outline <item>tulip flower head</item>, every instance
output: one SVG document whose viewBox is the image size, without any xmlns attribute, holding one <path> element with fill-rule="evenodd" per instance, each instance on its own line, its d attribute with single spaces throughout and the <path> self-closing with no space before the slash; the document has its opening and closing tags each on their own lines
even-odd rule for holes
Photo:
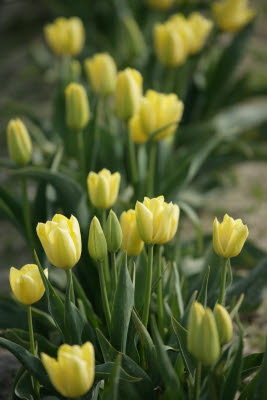
<svg viewBox="0 0 267 400">
<path fill-rule="evenodd" d="M 116 253 L 119 249 L 121 245 L 122 241 L 122 230 L 118 219 L 115 213 L 111 210 L 110 209 L 109 215 L 107 219 L 105 230 L 105 235 L 107 243 L 108 251 L 112 253 Z"/>
<path fill-rule="evenodd" d="M 212 21 L 206 18 L 198 12 L 195 12 L 190 14 L 188 20 L 187 20 L 193 34 L 193 39 L 190 44 L 189 53 L 191 54 L 195 54 L 201 51 L 204 46 L 213 26 L 213 25 Z"/>
<path fill-rule="evenodd" d="M 10 273 L 10 283 L 12 291 L 16 298 L 23 304 L 30 305 L 40 300 L 43 295 L 45 290 L 41 276 L 37 265 L 31 264 L 25 265 L 19 270 L 11 266 Z M 44 272 L 47 278 L 48 276 L 48 268 Z"/>
<path fill-rule="evenodd" d="M 223 31 L 230 32 L 237 32 L 249 23 L 254 17 L 256 13 L 255 10 L 248 7 L 248 0 L 225 0 L 212 4 L 212 12 L 215 20 L 218 25 Z"/>
<path fill-rule="evenodd" d="M 122 231 L 123 236 L 121 246 L 121 250 L 127 253 L 128 257 L 133 257 L 137 255 L 142 251 L 144 243 L 140 237 L 137 229 L 136 218 L 136 214 L 134 210 L 131 209 L 122 213 L 120 219 L 120 223 Z"/>
<path fill-rule="evenodd" d="M 214 313 L 216 322 L 220 341 L 220 344 L 223 345 L 229 342 L 231 339 L 233 335 L 233 327 L 231 318 L 228 312 L 222 305 L 218 304 L 217 303 Z"/>
<path fill-rule="evenodd" d="M 88 250 L 90 255 L 94 260 L 99 261 L 103 260 L 107 255 L 107 244 L 105 236 L 100 223 L 97 217 L 95 216 L 92 220 L 90 225 L 88 243 Z"/>
<path fill-rule="evenodd" d="M 213 224 L 213 243 L 214 251 L 220 256 L 226 258 L 231 258 L 236 256 L 240 253 L 245 242 L 248 236 L 248 230 L 247 225 L 243 224 L 241 219 L 234 220 L 234 219 L 225 214 L 222 224 L 218 222 L 216 217 Z"/>
<path fill-rule="evenodd" d="M 171 240 L 174 236 L 177 230 L 180 212 L 178 205 L 172 203 L 166 203 L 163 196 L 151 199 L 145 197 L 143 203 L 137 201 L 135 209 L 136 213 L 136 219 L 138 231 L 141 238 L 146 244 L 163 244 Z"/>
<path fill-rule="evenodd" d="M 20 166 L 24 166 L 28 164 L 31 158 L 32 154 L 32 143 L 27 128 L 21 120 L 17 118 L 9 121 L 7 128 L 7 133 L 8 149 L 10 157 L 14 163 Z"/>
<path fill-rule="evenodd" d="M 103 96 L 107 96 L 115 91 L 117 75 L 117 70 L 116 65 L 113 58 L 107 53 L 100 53 L 95 55 L 91 58 L 86 58 L 84 65 L 88 80 L 91 84 L 94 92 L 98 95 Z"/>
<path fill-rule="evenodd" d="M 143 80 L 141 75 L 136 69 L 127 68 L 126 69 L 118 73 L 117 80 L 115 95 L 115 106 L 116 112 L 119 118 L 123 120 L 127 120 L 133 116 L 137 112 L 139 108 L 142 95 L 142 84 Z"/>
<path fill-rule="evenodd" d="M 148 90 L 145 97 L 142 99 L 139 112 L 132 117 L 130 121 L 130 130 L 133 141 L 137 143 L 142 143 L 146 142 L 150 135 L 154 132 L 166 126 L 166 128 L 156 134 L 154 140 L 161 140 L 172 136 L 176 129 L 182 117 L 184 105 L 175 94 L 166 95 L 152 90 Z"/>
<path fill-rule="evenodd" d="M 58 350 L 57 359 L 51 357 L 45 353 L 41 353 L 42 362 L 55 389 L 62 395 L 69 398 L 76 398 L 82 396 L 87 393 L 92 386 L 94 381 L 95 369 L 95 362 L 94 347 L 90 342 L 86 342 L 81 347 L 77 345 L 72 346 L 65 344 L 61 345 Z"/>
<path fill-rule="evenodd" d="M 66 113 L 66 121 L 68 128 L 78 132 L 83 130 L 87 124 L 89 120 L 90 116 L 90 108 L 88 99 L 86 91 L 84 87 L 80 84 L 73 82 L 66 87 L 65 91 Z"/>
<path fill-rule="evenodd" d="M 73 268 L 79 261 L 81 254 L 81 235 L 78 220 L 73 216 L 69 219 L 62 215 L 56 214 L 51 221 L 47 221 L 46 223 L 38 223 L 37 228 L 37 233 L 46 254 L 49 260 L 54 266 L 65 269 Z"/>
<path fill-rule="evenodd" d="M 120 181 L 121 177 L 118 172 L 112 174 L 108 169 L 103 169 L 98 173 L 90 172 L 87 179 L 88 190 L 90 199 L 93 205 L 98 208 L 103 209 L 107 209 L 113 206 L 117 199 L 120 185 Z"/>
<path fill-rule="evenodd" d="M 80 53 L 84 45 L 85 37 L 85 33 L 83 24 L 80 18 L 74 17 L 67 19 L 68 18 L 59 17 L 51 24 L 46 25 L 44 29 L 45 38 L 48 44 L 54 53 L 60 56 L 65 55 L 70 55 L 74 56 Z"/>
</svg>

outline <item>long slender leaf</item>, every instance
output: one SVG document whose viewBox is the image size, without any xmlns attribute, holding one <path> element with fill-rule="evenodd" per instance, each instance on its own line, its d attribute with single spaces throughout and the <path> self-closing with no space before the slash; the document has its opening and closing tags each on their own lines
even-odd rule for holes
<svg viewBox="0 0 267 400">
<path fill-rule="evenodd" d="M 235 396 L 239 389 L 239 387 L 243 362 L 242 358 L 243 344 L 243 339 L 241 336 L 239 339 L 239 343 L 237 351 L 235 357 L 229 370 L 225 381 L 223 386 L 221 399 L 224 400 L 232 400 L 236 397 Z"/>
<path fill-rule="evenodd" d="M 173 316 L 171 320 L 173 329 L 177 338 L 178 344 L 179 349 L 183 360 L 185 369 L 190 376 L 193 377 L 194 368 L 193 364 L 192 359 L 187 349 L 187 330 L 181 326 L 177 320 L 176 320 Z"/>
</svg>

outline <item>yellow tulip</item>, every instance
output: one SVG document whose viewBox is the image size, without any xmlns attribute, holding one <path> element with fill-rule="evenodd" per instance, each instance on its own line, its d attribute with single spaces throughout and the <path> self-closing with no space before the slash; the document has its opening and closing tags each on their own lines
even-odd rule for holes
<svg viewBox="0 0 267 400">
<path fill-rule="evenodd" d="M 62 215 L 56 214 L 51 221 L 47 221 L 46 223 L 38 223 L 37 228 L 37 233 L 46 254 L 49 260 L 54 266 L 65 269 L 73 268 L 79 261 L 81 254 L 81 246 L 82 248 L 80 229 L 78 220 L 73 216 L 69 219 Z"/>
<path fill-rule="evenodd" d="M 144 143 L 152 133 L 168 125 L 169 125 L 155 136 L 153 140 L 160 140 L 172 136 L 177 128 L 178 124 L 182 117 L 184 105 L 175 94 L 166 95 L 152 90 L 148 90 L 145 97 L 142 99 L 139 112 L 132 117 L 130 121 L 130 130 L 133 141 L 137 143 Z"/>
<path fill-rule="evenodd" d="M 17 118 L 17 119 L 10 120 L 7 127 L 7 131 L 8 149 L 10 157 L 14 163 L 20 166 L 23 166 L 29 163 L 32 155 L 32 143 L 27 128 L 21 120 Z"/>
<path fill-rule="evenodd" d="M 218 222 L 217 218 L 215 218 L 213 226 L 213 246 L 216 253 L 220 256 L 226 258 L 231 258 L 236 256 L 240 253 L 248 235 L 248 230 L 247 226 L 243 224 L 241 219 L 234 220 L 234 219 L 225 214 L 222 224 Z"/>
<path fill-rule="evenodd" d="M 84 63 L 85 70 L 88 80 L 91 84 L 94 92 L 99 95 L 103 96 L 107 96 L 115 91 L 117 75 L 117 70 L 116 65 L 113 58 L 107 53 L 100 53 L 95 55 L 91 58 L 87 58 Z"/>
<path fill-rule="evenodd" d="M 48 44 L 54 53 L 58 55 L 70 55 L 74 56 L 80 53 L 84 45 L 85 37 L 85 33 L 83 24 L 80 18 L 74 17 L 67 19 L 63 17 L 59 17 L 51 24 L 46 25 L 44 29 L 45 37 Z"/>
<path fill-rule="evenodd" d="M 199 13 L 195 12 L 191 14 L 190 15 L 188 19 L 188 23 L 193 33 L 193 39 L 190 44 L 189 51 L 190 54 L 194 54 L 199 52 L 203 47 L 211 30 L 213 26 L 213 25 L 212 21 L 206 18 Z"/>
<path fill-rule="evenodd" d="M 224 0 L 226 1 L 217 2 L 212 5 L 212 12 L 215 20 L 218 25 L 223 31 L 230 32 L 236 32 L 240 30 L 250 22 L 254 17 L 256 13 L 254 9 L 248 7 L 248 0 Z"/>
<path fill-rule="evenodd" d="M 134 210 L 130 209 L 131 210 L 125 211 L 121 214 L 120 221 L 123 236 L 121 246 L 121 250 L 127 253 L 128 256 L 133 257 L 137 255 L 142 251 L 144 243 L 141 239 L 138 233 L 136 221 L 136 214 Z"/>
<path fill-rule="evenodd" d="M 100 223 L 97 217 L 95 216 L 92 220 L 90 225 L 88 243 L 88 250 L 90 255 L 94 260 L 99 261 L 104 260 L 107 255 L 107 244 L 105 236 Z"/>
<path fill-rule="evenodd" d="M 88 190 L 90 199 L 93 205 L 98 208 L 103 209 L 107 209 L 113 206 L 117 199 L 120 185 L 120 181 L 121 177 L 119 173 L 117 172 L 113 174 L 107 169 L 103 169 L 98 173 L 90 172 L 87 179 Z"/>
<path fill-rule="evenodd" d="M 69 84 L 65 90 L 66 110 L 66 120 L 67 126 L 71 129 L 77 131 L 82 131 L 87 124 L 89 120 L 90 114 L 90 110 L 89 103 L 86 91 L 82 85 L 73 82 Z"/>
<path fill-rule="evenodd" d="M 145 197 L 143 203 L 137 201 L 135 209 L 136 215 L 137 228 L 140 236 L 143 241 L 148 244 L 163 244 L 171 240 L 174 236 L 177 230 L 180 211 L 178 205 L 171 203 L 166 203 L 163 196 L 151 199 Z"/>
<path fill-rule="evenodd" d="M 228 312 L 222 305 L 218 304 L 217 303 L 214 313 L 216 322 L 219 335 L 220 343 L 222 345 L 228 343 L 231 339 L 233 335 L 233 327 L 231 318 Z"/>
<path fill-rule="evenodd" d="M 141 75 L 136 69 L 127 68 L 126 69 L 118 73 L 117 80 L 115 95 L 115 106 L 116 112 L 119 118 L 123 120 L 127 120 L 133 116 L 137 112 L 139 108 L 142 95 L 142 82 L 143 80 Z"/>
<path fill-rule="evenodd" d="M 82 396 L 87 393 L 92 386 L 94 381 L 95 371 L 95 362 L 94 347 L 90 342 L 86 342 L 81 347 L 77 345 L 72 346 L 64 344 L 59 347 L 57 355 L 57 359 L 51 357 L 45 353 L 41 353 L 42 362 L 46 370 L 53 385 L 59 393 L 66 397 L 75 398 Z"/>
<path fill-rule="evenodd" d="M 175 1 L 176 0 L 147 0 L 147 2 L 148 6 L 154 9 L 161 10 L 166 10 L 170 9 L 173 5 Z"/>
<path fill-rule="evenodd" d="M 19 270 L 11 266 L 10 273 L 10 282 L 11 288 L 15 296 L 18 300 L 24 304 L 30 305 L 40 300 L 43 295 L 45 290 L 41 276 L 37 265 L 33 264 L 27 264 Z M 48 276 L 48 268 L 44 272 L 47 278 Z"/>
</svg>

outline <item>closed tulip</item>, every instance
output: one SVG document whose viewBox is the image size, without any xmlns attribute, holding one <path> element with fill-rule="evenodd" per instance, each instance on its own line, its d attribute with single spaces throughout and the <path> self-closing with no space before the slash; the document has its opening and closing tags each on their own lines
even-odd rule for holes
<svg viewBox="0 0 267 400">
<path fill-rule="evenodd" d="M 90 110 L 89 103 L 86 91 L 82 85 L 73 82 L 69 84 L 65 90 L 66 110 L 66 122 L 68 127 L 73 130 L 78 131 L 82 131 L 88 123 L 90 115 Z"/>
<path fill-rule="evenodd" d="M 107 169 L 103 169 L 98 173 L 90 172 L 87 179 L 87 183 L 89 195 L 91 201 L 94 206 L 101 209 L 107 209 L 112 207 L 117 200 L 120 184 L 120 180 L 121 178 L 119 173 L 117 172 L 113 174 Z"/>
<path fill-rule="evenodd" d="M 10 273 L 10 283 L 12 291 L 17 299 L 23 304 L 30 305 L 40 300 L 43 295 L 45 290 L 41 276 L 37 265 L 33 264 L 27 264 L 19 270 L 11 266 Z M 44 272 L 47 278 L 48 276 L 48 268 Z"/>
<path fill-rule="evenodd" d="M 142 82 L 143 80 L 141 75 L 136 69 L 127 68 L 126 69 L 118 73 L 117 80 L 115 95 L 115 106 L 116 112 L 119 118 L 123 120 L 127 120 L 133 116 L 137 112 L 139 108 L 142 95 Z"/>
<path fill-rule="evenodd" d="M 174 0 L 147 0 L 147 3 L 149 7 L 154 9 L 161 10 L 166 10 L 170 9 L 173 5 L 174 4 Z"/>
<path fill-rule="evenodd" d="M 201 303 L 200 303 L 196 301 L 192 306 L 190 312 L 188 326 L 187 345 L 188 349 L 192 355 L 194 355 L 197 359 L 200 349 L 200 345 L 199 330 L 201 322 L 205 312 L 204 308 Z"/>
<path fill-rule="evenodd" d="M 122 230 L 118 219 L 115 213 L 111 210 L 109 213 L 106 224 L 105 235 L 109 252 L 114 253 L 116 253 L 119 249 L 121 245 L 122 241 Z"/>
<path fill-rule="evenodd" d="M 137 201 L 135 209 L 136 213 L 136 219 L 138 231 L 141 238 L 146 244 L 163 244 L 171 240 L 174 236 L 177 230 L 180 211 L 178 205 L 172 203 L 166 203 L 163 196 L 151 199 L 145 197 L 143 203 Z"/>
<path fill-rule="evenodd" d="M 195 12 L 189 15 L 188 22 L 190 28 L 191 28 L 193 35 L 193 39 L 192 39 L 190 44 L 189 51 L 190 54 L 194 54 L 198 53 L 202 49 L 213 26 L 213 25 L 212 21 L 206 18 L 199 13 Z"/>
<path fill-rule="evenodd" d="M 220 341 L 220 344 L 223 345 L 229 342 L 231 339 L 233 335 L 233 327 L 231 318 L 228 312 L 222 305 L 218 304 L 217 303 L 214 313 L 216 322 Z"/>
<path fill-rule="evenodd" d="M 121 246 L 121 250 L 127 253 L 128 256 L 133 257 L 137 255 L 142 251 L 144 244 L 140 237 L 138 233 L 136 221 L 136 214 L 134 210 L 130 209 L 131 210 L 125 211 L 121 214 L 120 221 L 123 236 Z"/>
<path fill-rule="evenodd" d="M 213 246 L 216 253 L 220 256 L 226 258 L 231 258 L 236 256 L 240 253 L 248 235 L 248 230 L 247 226 L 243 224 L 241 219 L 234 220 L 226 214 L 223 219 L 222 223 L 218 222 L 217 218 L 215 218 L 213 226 Z"/>
<path fill-rule="evenodd" d="M 59 17 L 51 24 L 46 25 L 44 29 L 45 37 L 48 44 L 54 53 L 58 55 L 69 55 L 74 56 L 80 53 L 84 45 L 85 37 L 85 33 L 83 24 L 80 18 L 74 17 L 68 19 L 63 17 Z"/>
<path fill-rule="evenodd" d="M 92 386 L 94 381 L 95 371 L 95 362 L 94 347 L 90 342 L 86 342 L 81 347 L 77 345 L 72 346 L 64 344 L 59 347 L 57 355 L 57 359 L 51 357 L 45 353 L 41 353 L 42 362 L 55 389 L 62 395 L 69 398 L 76 398 L 82 396 L 87 393 Z"/>
<path fill-rule="evenodd" d="M 220 353 L 220 347 L 219 336 L 216 323 L 215 318 L 211 310 L 212 309 L 207 308 L 202 318 L 201 323 L 198 330 L 198 344 L 199 348 L 197 352 L 197 359 L 207 366 L 210 366 L 216 362 L 219 357 Z"/>
<path fill-rule="evenodd" d="M 154 140 L 160 140 L 172 136 L 177 128 L 178 124 L 182 117 L 184 105 L 175 94 L 166 95 L 152 90 L 148 90 L 145 97 L 142 99 L 140 108 L 138 113 L 133 116 L 130 121 L 130 130 L 133 141 L 137 143 L 142 143 L 146 142 L 150 135 L 154 132 L 162 128 L 167 127 L 154 136 Z"/>
<path fill-rule="evenodd" d="M 107 96 L 115 91 L 117 75 L 117 70 L 116 65 L 113 58 L 107 53 L 100 53 L 95 55 L 91 58 L 87 58 L 84 64 L 86 73 L 88 80 L 91 84 L 94 92 L 98 95 L 103 96 Z"/>
<path fill-rule="evenodd" d="M 88 250 L 90 255 L 94 260 L 99 261 L 104 260 L 107 254 L 107 244 L 105 236 L 100 223 L 97 217 L 95 216 L 91 222 L 89 232 L 88 246 Z"/>
<path fill-rule="evenodd" d="M 54 266 L 65 269 L 73 268 L 79 261 L 81 254 L 81 246 L 82 248 L 80 229 L 77 219 L 73 216 L 69 219 L 62 215 L 56 214 L 51 221 L 47 221 L 46 223 L 38 223 L 37 228 L 37 233 L 46 254 L 49 260 Z"/>
<path fill-rule="evenodd" d="M 250 22 L 254 18 L 255 14 L 255 10 L 248 7 L 248 0 L 224 0 L 226 1 L 217 2 L 212 5 L 212 12 L 215 20 L 218 25 L 223 31 L 230 32 L 236 32 L 240 30 Z"/>
<path fill-rule="evenodd" d="M 27 128 L 21 120 L 17 118 L 9 121 L 7 128 L 7 133 L 8 149 L 10 157 L 14 163 L 20 166 L 24 166 L 28 164 L 31 158 L 32 154 L 32 143 Z"/>
</svg>

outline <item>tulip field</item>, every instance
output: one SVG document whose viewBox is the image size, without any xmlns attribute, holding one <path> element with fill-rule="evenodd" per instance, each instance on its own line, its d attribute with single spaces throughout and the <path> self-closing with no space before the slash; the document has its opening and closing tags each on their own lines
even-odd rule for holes
<svg viewBox="0 0 267 400">
<path fill-rule="evenodd" d="M 267 400 L 266 290 L 267 286 L 266 208 L 267 120 L 266 29 L 267 8 L 264 2 L 244 0 L 73 0 L 13 1 L 4 0 L 0 5 L 1 54 L 0 79 L 3 83 L 0 105 L 1 152 L 0 157 L 0 219 L 2 238 L 0 251 L 0 399 L 23 400 Z M 239 183 L 244 169 L 243 186 Z M 11 373 L 9 360 L 15 365 Z"/>
</svg>

